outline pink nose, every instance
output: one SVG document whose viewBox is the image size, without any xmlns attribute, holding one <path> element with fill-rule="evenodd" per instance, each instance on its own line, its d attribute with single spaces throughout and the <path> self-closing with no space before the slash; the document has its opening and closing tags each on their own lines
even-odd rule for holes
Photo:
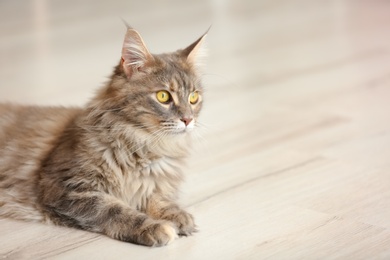
<svg viewBox="0 0 390 260">
<path fill-rule="evenodd" d="M 193 119 L 191 118 L 181 118 L 180 120 L 185 123 L 186 126 L 188 126 Z"/>
</svg>

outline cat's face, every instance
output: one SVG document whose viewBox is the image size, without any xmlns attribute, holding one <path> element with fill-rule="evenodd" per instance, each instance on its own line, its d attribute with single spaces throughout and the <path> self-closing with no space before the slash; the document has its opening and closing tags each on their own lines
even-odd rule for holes
<svg viewBox="0 0 390 260">
<path fill-rule="evenodd" d="M 180 64 L 180 57 L 175 57 L 178 61 L 168 56 L 155 57 L 155 59 L 161 59 L 162 66 L 154 73 L 149 82 L 147 87 L 148 91 L 143 96 L 144 103 L 139 105 L 136 110 L 142 109 L 145 113 L 138 114 L 140 121 L 145 125 L 149 125 L 151 129 L 165 133 L 176 134 L 185 133 L 191 131 L 196 125 L 203 101 L 203 89 L 200 81 L 190 67 L 185 64 Z"/>
<path fill-rule="evenodd" d="M 150 54 L 138 33 L 134 29 L 129 29 L 126 35 L 122 53 L 122 60 L 115 73 L 117 78 L 113 85 L 110 95 L 117 99 L 118 112 L 121 116 L 123 121 L 130 123 L 133 127 L 152 134 L 155 136 L 166 136 L 187 134 L 197 127 L 198 118 L 203 102 L 203 88 L 196 69 L 197 68 L 196 61 L 198 54 L 199 48 L 205 36 L 203 36 L 187 48 L 173 53 L 157 55 Z"/>
<path fill-rule="evenodd" d="M 152 133 L 167 134 L 182 134 L 190 132 L 197 125 L 197 121 L 203 102 L 203 89 L 200 81 L 196 74 L 191 67 L 184 63 L 180 55 L 170 54 L 166 55 L 154 56 L 155 66 L 150 74 L 144 75 L 130 85 L 128 96 L 131 99 L 127 110 L 132 109 L 126 114 L 130 117 L 127 119 L 135 125 Z"/>
</svg>

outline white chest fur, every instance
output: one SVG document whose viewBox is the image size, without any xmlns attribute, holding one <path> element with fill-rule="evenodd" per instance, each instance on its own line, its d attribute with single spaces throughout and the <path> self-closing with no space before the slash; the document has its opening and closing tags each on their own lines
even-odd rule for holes
<svg viewBox="0 0 390 260">
<path fill-rule="evenodd" d="M 145 205 L 147 198 L 155 192 L 162 194 L 168 197 L 174 196 L 177 191 L 178 186 L 181 179 L 181 174 L 180 170 L 181 162 L 180 160 L 165 157 L 144 163 L 138 165 L 133 172 L 130 171 L 127 176 L 123 190 L 124 199 L 132 206 L 138 208 Z"/>
<path fill-rule="evenodd" d="M 144 206 L 148 198 L 155 192 L 162 194 L 167 197 L 173 197 L 176 193 L 180 182 L 182 178 L 181 171 L 182 160 L 169 157 L 161 157 L 157 159 L 153 159 L 134 157 L 128 158 L 127 156 L 126 161 L 122 161 L 125 157 L 106 151 L 103 156 L 110 169 L 115 177 L 115 181 L 112 182 L 109 189 L 109 192 L 134 208 L 140 208 Z"/>
</svg>

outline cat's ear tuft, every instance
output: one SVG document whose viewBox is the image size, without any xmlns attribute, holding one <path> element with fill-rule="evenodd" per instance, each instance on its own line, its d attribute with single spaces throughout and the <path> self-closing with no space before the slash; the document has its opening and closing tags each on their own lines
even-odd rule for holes
<svg viewBox="0 0 390 260">
<path fill-rule="evenodd" d="M 129 78 L 135 73 L 144 71 L 145 68 L 151 64 L 154 60 L 153 56 L 151 55 L 138 32 L 130 27 L 127 31 L 125 37 L 122 50 L 122 65 L 124 70 L 126 74 Z"/>
<path fill-rule="evenodd" d="M 187 62 L 197 65 L 201 63 L 201 59 L 206 55 L 205 40 L 208 32 L 210 28 L 202 36 L 189 46 L 182 51 L 182 56 L 183 54 L 186 58 Z"/>
</svg>

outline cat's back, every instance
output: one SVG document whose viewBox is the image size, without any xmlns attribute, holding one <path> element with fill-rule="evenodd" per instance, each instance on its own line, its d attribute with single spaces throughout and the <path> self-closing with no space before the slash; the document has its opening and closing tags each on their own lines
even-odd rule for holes
<svg viewBox="0 0 390 260">
<path fill-rule="evenodd" d="M 64 130 L 66 126 L 70 124 L 81 110 L 77 108 L 51 107 L 23 106 L 9 104 L 0 104 L 0 215 L 19 219 L 23 219 L 27 210 L 31 217 L 40 220 L 40 214 L 36 213 L 32 215 L 31 211 L 35 211 L 36 197 L 35 185 L 41 161 L 47 156 Z"/>
<path fill-rule="evenodd" d="M 14 150 L 18 154 L 24 154 L 23 151 L 27 152 L 29 158 L 39 152 L 40 148 L 46 150 L 45 147 L 50 146 L 53 140 L 61 134 L 64 129 L 75 117 L 81 110 L 77 108 L 54 107 L 24 106 L 9 104 L 0 104 L 0 155 L 5 155 L 2 153 L 12 154 Z M 0 170 L 2 164 L 0 160 Z"/>
</svg>

